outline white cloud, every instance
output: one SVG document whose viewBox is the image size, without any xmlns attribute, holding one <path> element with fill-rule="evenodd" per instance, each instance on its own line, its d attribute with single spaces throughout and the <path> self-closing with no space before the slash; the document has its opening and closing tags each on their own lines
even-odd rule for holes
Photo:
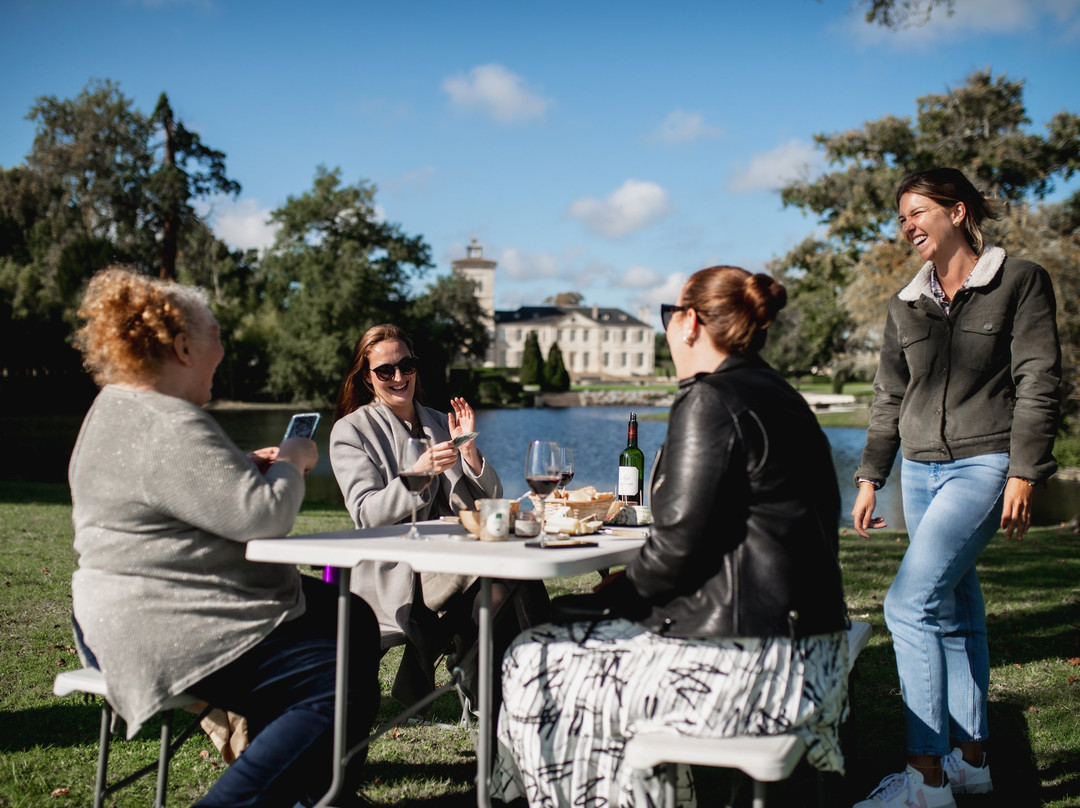
<svg viewBox="0 0 1080 808">
<path fill-rule="evenodd" d="M 793 180 L 808 177 L 820 167 L 823 161 L 823 156 L 813 144 L 795 140 L 791 140 L 768 152 L 760 153 L 752 157 L 748 166 L 737 172 L 728 186 L 732 192 L 741 193 L 763 190 L 774 190 Z"/>
<path fill-rule="evenodd" d="M 463 111 L 479 111 L 501 123 L 512 124 L 543 118 L 552 102 L 525 88 L 523 78 L 499 64 L 488 64 L 474 67 L 467 76 L 461 74 L 443 79 L 442 88 L 449 96 L 452 105 Z"/>
<path fill-rule="evenodd" d="M 706 124 L 703 115 L 698 112 L 689 112 L 681 109 L 669 113 L 657 131 L 647 139 L 669 145 L 677 145 L 704 138 L 718 138 L 723 134 L 723 130 L 718 127 Z"/>
<path fill-rule="evenodd" d="M 257 199 L 249 198 L 234 199 L 226 196 L 216 196 L 211 203 L 198 206 L 200 215 L 207 216 L 214 234 L 233 249 L 265 249 L 273 244 L 276 228 L 269 224 L 271 209 L 260 207 Z"/>
<path fill-rule="evenodd" d="M 619 287 L 636 289 L 645 288 L 656 285 L 663 278 L 656 271 L 648 267 L 636 265 L 621 273 L 617 273 L 615 281 L 615 285 Z"/>
<path fill-rule="evenodd" d="M 586 197 L 573 201 L 568 210 L 569 215 L 583 222 L 590 230 L 610 238 L 617 238 L 647 226 L 667 214 L 671 207 L 667 192 L 660 186 L 651 182 L 630 179 L 603 200 L 592 197 Z"/>
<path fill-rule="evenodd" d="M 649 322 L 657 330 L 661 330 L 661 324 L 659 316 L 659 307 L 661 303 L 675 303 L 689 275 L 681 272 L 676 272 L 665 276 L 657 276 L 658 283 L 651 288 L 645 290 L 633 297 L 631 302 L 635 308 L 642 307 L 648 307 L 650 314 Z"/>
<path fill-rule="evenodd" d="M 512 280 L 534 280 L 538 278 L 555 278 L 560 276 L 560 263 L 557 257 L 549 253 L 524 254 L 515 247 L 510 247 L 503 250 L 498 261 L 498 269 L 505 272 Z"/>
</svg>

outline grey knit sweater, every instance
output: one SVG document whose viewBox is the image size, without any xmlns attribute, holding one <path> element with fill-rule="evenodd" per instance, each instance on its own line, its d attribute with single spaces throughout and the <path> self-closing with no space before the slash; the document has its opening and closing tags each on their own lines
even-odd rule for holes
<svg viewBox="0 0 1080 808">
<path fill-rule="evenodd" d="M 246 561 L 245 541 L 288 534 L 304 496 L 302 472 L 290 463 L 274 464 L 264 477 L 208 413 L 180 398 L 108 385 L 102 389 L 85 418 L 69 466 L 78 567 L 72 581 L 73 609 L 86 643 L 103 670 L 111 703 L 126 722 L 129 739 L 169 696 L 178 694 L 260 642 L 281 622 L 298 617 L 304 610 L 298 571 L 291 566 Z"/>
</svg>

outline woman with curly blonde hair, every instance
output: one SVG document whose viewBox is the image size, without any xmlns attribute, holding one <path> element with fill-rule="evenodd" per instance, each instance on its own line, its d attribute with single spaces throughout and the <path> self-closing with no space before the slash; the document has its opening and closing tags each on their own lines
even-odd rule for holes
<svg viewBox="0 0 1080 808">
<path fill-rule="evenodd" d="M 287 566 L 247 561 L 245 542 L 289 533 L 304 496 L 304 478 L 318 456 L 313 441 L 296 437 L 249 455 L 238 449 L 203 407 L 210 399 L 214 372 L 224 354 L 219 327 L 199 290 L 157 280 L 130 269 L 111 267 L 93 276 L 77 314 L 84 321 L 75 338 L 85 364 L 101 389 L 84 420 L 69 466 L 78 567 L 73 575 L 72 592 L 77 644 L 84 664 L 102 670 L 113 707 L 126 721 L 129 739 L 173 695 L 188 692 L 218 708 L 246 717 L 253 741 L 200 802 L 199 806 L 284 806 L 314 802 L 329 788 L 336 658 L 334 589 Z M 378 627 L 371 609 L 358 597 L 353 604 L 349 698 L 358 735 L 366 734 L 378 706 Z M 359 759 L 349 771 L 354 787 Z"/>
</svg>

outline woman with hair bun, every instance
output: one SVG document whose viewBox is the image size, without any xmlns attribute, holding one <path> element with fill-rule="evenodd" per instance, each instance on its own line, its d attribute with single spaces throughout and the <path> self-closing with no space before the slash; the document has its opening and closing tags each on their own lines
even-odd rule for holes
<svg viewBox="0 0 1080 808">
<path fill-rule="evenodd" d="M 220 709 L 246 717 L 252 742 L 197 804 L 202 807 L 313 805 L 330 787 L 336 664 L 336 589 L 289 566 L 247 561 L 245 542 L 288 534 L 305 495 L 304 477 L 318 459 L 314 442 L 296 437 L 249 455 L 239 450 L 203 407 L 210 399 L 214 371 L 224 355 L 218 325 L 200 291 L 115 266 L 93 276 L 77 313 L 84 323 L 75 336 L 85 364 L 101 388 L 83 422 L 69 465 L 77 568 L 71 580 L 76 643 L 84 665 L 102 670 L 112 707 L 125 720 L 129 739 L 172 696 L 187 692 Z M 353 598 L 348 697 L 353 742 L 366 736 L 379 704 L 379 636 L 374 614 L 363 600 Z M 335 805 L 354 805 L 363 755 L 356 756 L 348 768 L 344 793 Z"/>
<path fill-rule="evenodd" d="M 887 526 L 875 513 L 877 489 L 885 484 L 899 448 L 901 455 L 901 488 L 909 545 L 884 602 L 885 619 L 892 636 L 903 700 L 907 739 L 907 764 L 903 772 L 887 776 L 859 808 L 880 808 L 917 804 L 932 808 L 954 808 L 954 794 L 981 794 L 993 790 L 984 744 L 988 737 L 987 700 L 990 670 L 985 607 L 976 568 L 977 558 L 999 528 L 1020 540 L 1030 526 L 1032 488 L 1052 476 L 1057 466 L 1052 453 L 1058 418 L 1061 372 L 1054 291 L 1046 269 L 983 243 L 982 222 L 996 217 L 996 205 L 955 168 L 938 168 L 908 174 L 895 193 L 900 232 L 925 263 L 913 279 L 889 301 L 865 447 L 854 481 L 859 490 L 852 512 L 855 530 L 865 538 L 868 530 Z"/>
<path fill-rule="evenodd" d="M 671 410 L 666 440 L 655 462 L 651 483 L 652 532 L 638 556 L 589 595 L 555 599 L 553 612 L 568 615 L 568 622 L 526 631 L 505 656 L 495 793 L 507 801 L 524 795 L 532 806 L 579 805 L 639 806 L 662 804 L 661 778 L 625 766 L 622 749 L 629 738 L 644 730 L 703 737 L 796 733 L 807 742 L 809 761 L 823 771 L 842 771 L 843 763 L 836 730 L 846 710 L 846 616 L 837 555 L 840 498 L 828 442 L 804 399 L 758 356 L 768 328 L 787 300 L 783 286 L 769 276 L 720 265 L 693 274 L 674 305 L 661 305 L 661 317 L 680 382 Z M 597 620 L 574 622 L 573 614 L 596 613 Z M 680 796 L 684 796 L 689 769 L 682 770 Z"/>
</svg>

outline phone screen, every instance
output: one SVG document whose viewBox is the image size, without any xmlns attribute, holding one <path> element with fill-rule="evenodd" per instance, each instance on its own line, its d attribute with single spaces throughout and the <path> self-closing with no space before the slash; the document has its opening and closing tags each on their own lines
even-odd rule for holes
<svg viewBox="0 0 1080 808">
<path fill-rule="evenodd" d="M 291 418 L 283 440 L 293 437 L 313 438 L 321 417 L 319 413 L 315 412 L 294 414 Z"/>
</svg>

